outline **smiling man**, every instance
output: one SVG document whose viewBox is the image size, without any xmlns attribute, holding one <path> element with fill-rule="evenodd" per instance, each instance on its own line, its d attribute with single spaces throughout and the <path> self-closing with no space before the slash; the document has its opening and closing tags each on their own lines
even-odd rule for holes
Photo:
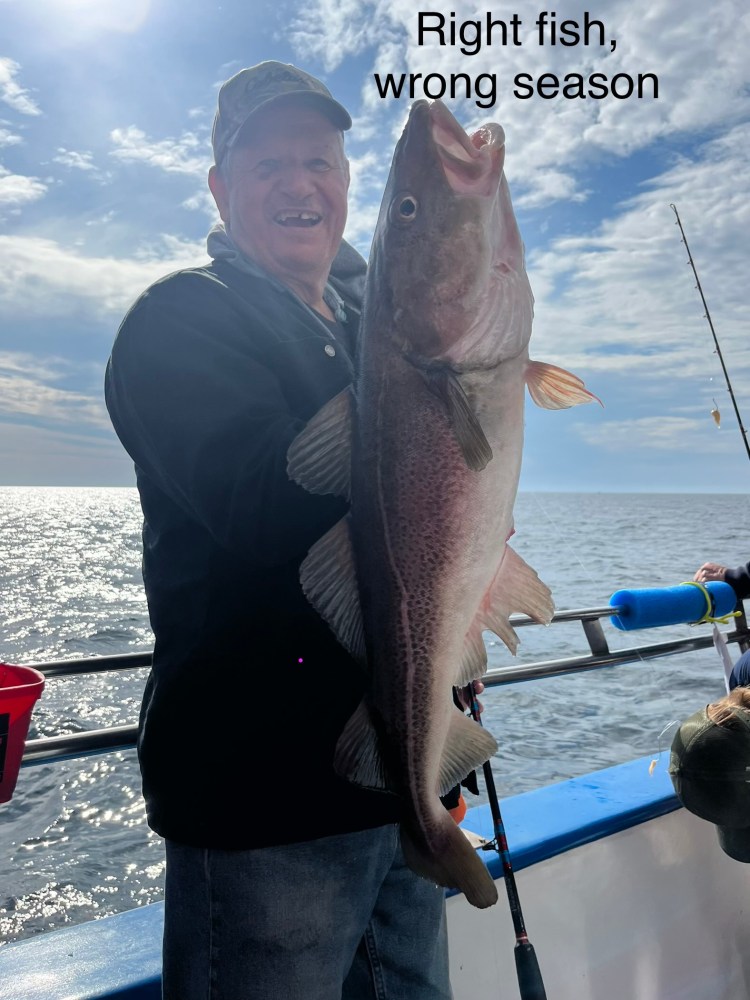
<svg viewBox="0 0 750 1000">
<path fill-rule="evenodd" d="M 310 605 L 299 587 L 299 567 L 308 550 L 347 510 L 341 498 L 312 495 L 288 480 L 287 448 L 311 416 L 351 381 L 365 263 L 343 240 L 349 173 L 343 139 L 351 117 L 319 81 L 293 66 L 267 62 L 238 73 L 221 87 L 213 134 L 214 158 L 208 181 L 222 220 L 209 234 L 210 265 L 173 273 L 146 290 L 125 317 L 114 344 L 106 376 L 106 400 L 115 429 L 134 461 L 143 511 L 143 573 L 156 645 L 142 706 L 138 749 L 149 825 L 166 841 L 164 1000 L 330 1000 L 379 997 L 442 1000 L 449 997 L 443 892 L 405 867 L 398 843 L 399 804 L 391 794 L 358 788 L 335 775 L 332 762 L 337 739 L 365 691 L 363 674 Z"/>
<path fill-rule="evenodd" d="M 238 134 L 230 154 L 209 172 L 209 184 L 222 218 L 236 246 L 250 258 L 297 293 L 302 300 L 329 320 L 335 318 L 323 295 L 332 262 L 340 245 L 347 214 L 349 167 L 344 151 L 343 135 L 322 112 L 301 105 L 292 98 L 261 109 Z"/>
</svg>

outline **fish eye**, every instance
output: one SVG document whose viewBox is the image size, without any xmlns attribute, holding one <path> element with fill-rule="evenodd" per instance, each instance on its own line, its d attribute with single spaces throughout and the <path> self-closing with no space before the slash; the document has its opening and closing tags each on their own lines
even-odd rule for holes
<svg viewBox="0 0 750 1000">
<path fill-rule="evenodd" d="M 390 214 L 392 221 L 409 223 L 414 220 L 418 213 L 418 201 L 414 196 L 407 192 L 401 192 L 392 200 L 390 208 Z"/>
</svg>

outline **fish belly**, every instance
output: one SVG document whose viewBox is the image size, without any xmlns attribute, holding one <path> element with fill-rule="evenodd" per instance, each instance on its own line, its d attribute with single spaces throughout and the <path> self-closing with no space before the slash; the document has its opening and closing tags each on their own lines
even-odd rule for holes
<svg viewBox="0 0 750 1000">
<path fill-rule="evenodd" d="M 470 388 L 494 457 L 482 472 L 469 470 L 440 400 L 430 391 L 420 373 L 406 363 L 394 363 L 383 378 L 370 380 L 370 398 L 362 404 L 358 463 L 364 474 L 354 480 L 352 509 L 368 658 L 373 673 L 372 702 L 382 722 L 388 745 L 389 773 L 408 804 L 404 846 L 413 868 L 436 880 L 463 890 L 478 905 L 490 905 L 496 892 L 485 868 L 441 804 L 438 795 L 439 772 L 452 712 L 451 687 L 456 683 L 467 635 L 503 560 L 506 539 L 511 530 L 522 443 L 523 383 L 513 384 L 510 371 L 478 379 Z M 495 404 L 479 396 L 479 390 L 495 398 Z"/>
</svg>

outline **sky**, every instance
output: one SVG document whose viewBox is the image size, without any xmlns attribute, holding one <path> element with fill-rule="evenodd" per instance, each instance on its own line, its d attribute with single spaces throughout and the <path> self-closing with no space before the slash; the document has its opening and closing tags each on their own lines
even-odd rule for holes
<svg viewBox="0 0 750 1000">
<path fill-rule="evenodd" d="M 205 235 L 218 217 L 206 184 L 216 94 L 221 83 L 240 69 L 268 58 L 295 63 L 322 79 L 355 119 L 346 144 L 353 174 L 346 237 L 367 257 L 393 151 L 413 98 L 443 96 L 466 129 L 497 120 L 506 132 L 506 168 L 536 304 L 530 355 L 572 369 L 605 404 L 542 412 L 528 399 L 522 489 L 552 491 L 748 492 L 750 462 L 671 203 L 679 210 L 741 416 L 750 425 L 750 14 L 743 1 L 616 0 L 583 6 L 522 1 L 496 6 L 405 0 L 201 0 L 0 0 L 0 485 L 134 485 L 133 465 L 112 432 L 102 398 L 103 371 L 118 326 L 129 305 L 152 281 L 178 268 L 206 263 Z M 401 96 L 380 96 L 387 73 L 407 76 Z"/>
</svg>

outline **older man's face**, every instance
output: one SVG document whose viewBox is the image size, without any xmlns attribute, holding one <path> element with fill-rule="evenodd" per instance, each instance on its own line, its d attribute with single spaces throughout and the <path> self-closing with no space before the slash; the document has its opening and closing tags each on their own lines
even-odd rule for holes
<svg viewBox="0 0 750 1000">
<path fill-rule="evenodd" d="M 284 282 L 306 281 L 326 277 L 339 246 L 346 221 L 349 168 L 344 152 L 342 135 L 325 116 L 307 107 L 290 105 L 268 109 L 255 116 L 246 136 L 241 136 L 241 145 L 230 153 L 229 162 L 221 172 L 211 171 L 210 184 L 222 218 L 236 244 L 249 256 L 269 272 Z"/>
</svg>

